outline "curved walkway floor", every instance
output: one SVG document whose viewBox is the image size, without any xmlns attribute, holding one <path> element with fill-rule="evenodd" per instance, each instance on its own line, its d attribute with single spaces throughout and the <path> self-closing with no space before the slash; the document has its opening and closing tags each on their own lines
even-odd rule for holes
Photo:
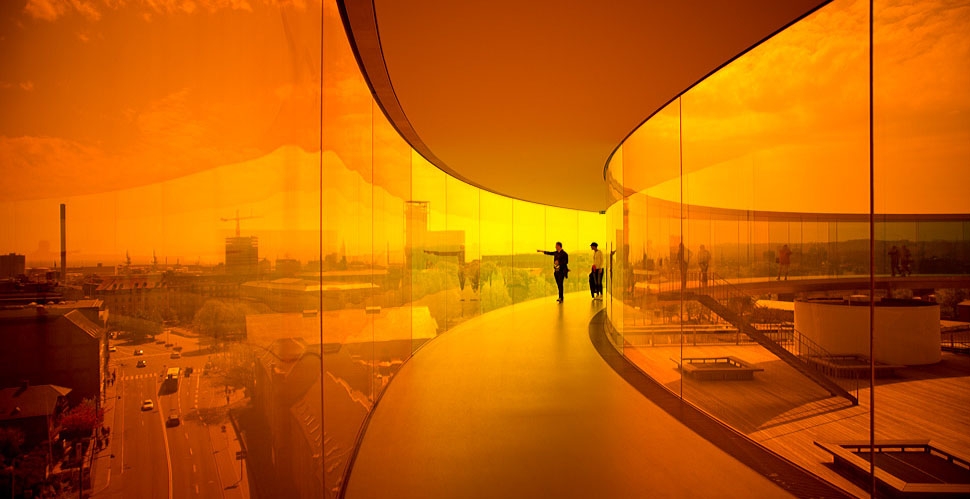
<svg viewBox="0 0 970 499">
<path fill-rule="evenodd" d="M 572 293 L 562 307 L 549 297 L 494 311 L 460 325 L 422 348 L 398 373 L 375 409 L 353 466 L 346 492 L 347 498 L 402 497 L 428 498 L 517 497 L 790 497 L 784 490 L 710 443 L 644 397 L 607 365 L 590 342 L 589 321 L 602 307 L 591 305 L 587 293 Z"/>
</svg>

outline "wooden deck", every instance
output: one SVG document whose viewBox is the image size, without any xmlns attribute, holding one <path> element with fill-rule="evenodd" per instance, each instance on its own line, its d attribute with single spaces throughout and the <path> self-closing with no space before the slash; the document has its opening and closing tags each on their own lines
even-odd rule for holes
<svg viewBox="0 0 970 499">
<path fill-rule="evenodd" d="M 682 357 L 736 357 L 765 370 L 752 381 L 703 381 L 681 376 L 671 358 L 681 358 L 680 346 L 626 347 L 624 353 L 649 375 L 686 399 L 725 423 L 779 454 L 854 494 L 865 497 L 867 492 L 830 468 L 831 455 L 813 444 L 817 441 L 836 441 L 869 439 L 869 397 L 868 380 L 841 380 L 841 384 L 859 398 L 859 406 L 852 406 L 844 399 L 832 396 L 758 345 L 732 345 L 688 346 L 684 345 Z M 942 363 L 926 367 L 910 367 L 898 369 L 895 377 L 876 381 L 876 438 L 896 440 L 928 439 L 970 455 L 970 357 L 944 352 Z"/>
</svg>

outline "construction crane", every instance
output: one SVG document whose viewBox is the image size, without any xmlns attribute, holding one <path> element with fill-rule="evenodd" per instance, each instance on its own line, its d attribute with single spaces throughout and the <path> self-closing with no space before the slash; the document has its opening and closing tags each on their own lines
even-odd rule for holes
<svg viewBox="0 0 970 499">
<path fill-rule="evenodd" d="M 236 226 L 235 233 L 236 237 L 240 237 L 240 220 L 252 219 L 256 218 L 260 218 L 260 216 L 256 215 L 243 216 L 243 217 L 239 216 L 239 212 L 240 211 L 236 210 L 236 216 L 227 218 L 220 218 L 221 221 L 225 222 L 235 220 Z"/>
</svg>

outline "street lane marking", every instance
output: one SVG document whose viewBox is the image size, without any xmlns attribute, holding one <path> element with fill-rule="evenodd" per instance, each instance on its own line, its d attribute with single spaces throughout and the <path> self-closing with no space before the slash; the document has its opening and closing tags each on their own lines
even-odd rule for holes
<svg viewBox="0 0 970 499">
<path fill-rule="evenodd" d="M 171 453 L 169 445 L 165 423 L 160 404 L 160 410 L 157 411 L 159 415 L 159 419 L 161 426 L 163 438 L 165 445 L 165 452 L 167 464 L 168 478 L 168 498 L 173 499 L 173 471 L 171 459 Z M 158 388 L 156 384 L 155 390 L 157 393 Z"/>
</svg>

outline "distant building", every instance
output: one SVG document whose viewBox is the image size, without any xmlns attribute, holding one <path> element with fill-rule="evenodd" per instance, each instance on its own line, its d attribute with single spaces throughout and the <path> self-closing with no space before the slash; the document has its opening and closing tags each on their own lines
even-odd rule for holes
<svg viewBox="0 0 970 499">
<path fill-rule="evenodd" d="M 284 276 L 294 276 L 301 271 L 301 265 L 299 261 L 295 259 L 277 259 L 275 263 L 275 271 L 277 275 Z"/>
<path fill-rule="evenodd" d="M 259 263 L 258 252 L 258 237 L 252 236 L 236 236 L 226 238 L 225 249 L 225 269 L 227 274 L 254 276 L 258 274 L 258 267 Z"/>
<path fill-rule="evenodd" d="M 68 405 L 68 395 L 72 390 L 66 387 L 48 384 L 42 385 L 32 385 L 28 382 L 23 382 L 19 386 L 0 389 L 0 427 L 7 428 L 15 428 L 21 431 L 24 436 L 23 450 L 29 450 L 46 441 L 56 439 L 55 432 L 59 415 Z"/>
<path fill-rule="evenodd" d="M 433 231 L 428 229 L 429 209 L 430 203 L 426 201 L 406 201 L 405 206 L 405 250 L 406 266 L 411 269 L 420 269 L 425 267 L 429 255 L 425 250 L 433 252 L 457 252 L 463 250 L 465 245 L 465 231 L 457 230 Z"/>
<path fill-rule="evenodd" d="M 182 272 L 168 271 L 163 274 L 163 281 L 169 292 L 169 310 L 170 316 L 163 314 L 163 318 L 181 321 L 191 321 L 196 313 L 204 304 L 206 300 L 213 299 L 228 301 L 233 301 L 238 299 L 240 295 L 240 283 L 238 279 L 228 275 L 210 272 Z"/>
<path fill-rule="evenodd" d="M 157 313 L 159 317 L 165 316 L 170 308 L 170 291 L 161 274 L 130 274 L 106 277 L 95 285 L 91 284 L 84 290 L 86 295 L 95 297 L 104 301 L 104 305 L 111 313 L 129 316 L 133 316 Z"/>
<path fill-rule="evenodd" d="M 241 284 L 240 289 L 240 297 L 265 304 L 275 311 L 280 312 L 297 312 L 305 310 L 319 308 L 320 291 L 321 287 L 319 281 L 296 278 L 281 278 L 273 280 L 248 281 Z"/>
<path fill-rule="evenodd" d="M 11 278 L 20 276 L 25 274 L 25 255 L 19 255 L 14 253 L 10 253 L 6 255 L 0 255 L 0 278 Z"/>
<path fill-rule="evenodd" d="M 38 304 L 42 304 L 61 301 L 64 299 L 63 290 L 53 281 L 31 282 L 22 282 L 18 280 L 6 279 L 8 280 L 0 280 L 0 306 L 16 306 L 25 305 L 33 303 Z"/>
<path fill-rule="evenodd" d="M 0 351 L 0 386 L 8 387 L 19 386 L 25 381 L 32 385 L 52 384 L 72 389 L 69 398 L 72 405 L 86 398 L 99 399 L 106 370 L 107 345 L 105 332 L 99 319 L 104 318 L 101 300 L 87 300 L 83 302 L 58 304 L 54 306 L 26 306 L 0 310 L 0 339 L 4 347 Z"/>
</svg>

